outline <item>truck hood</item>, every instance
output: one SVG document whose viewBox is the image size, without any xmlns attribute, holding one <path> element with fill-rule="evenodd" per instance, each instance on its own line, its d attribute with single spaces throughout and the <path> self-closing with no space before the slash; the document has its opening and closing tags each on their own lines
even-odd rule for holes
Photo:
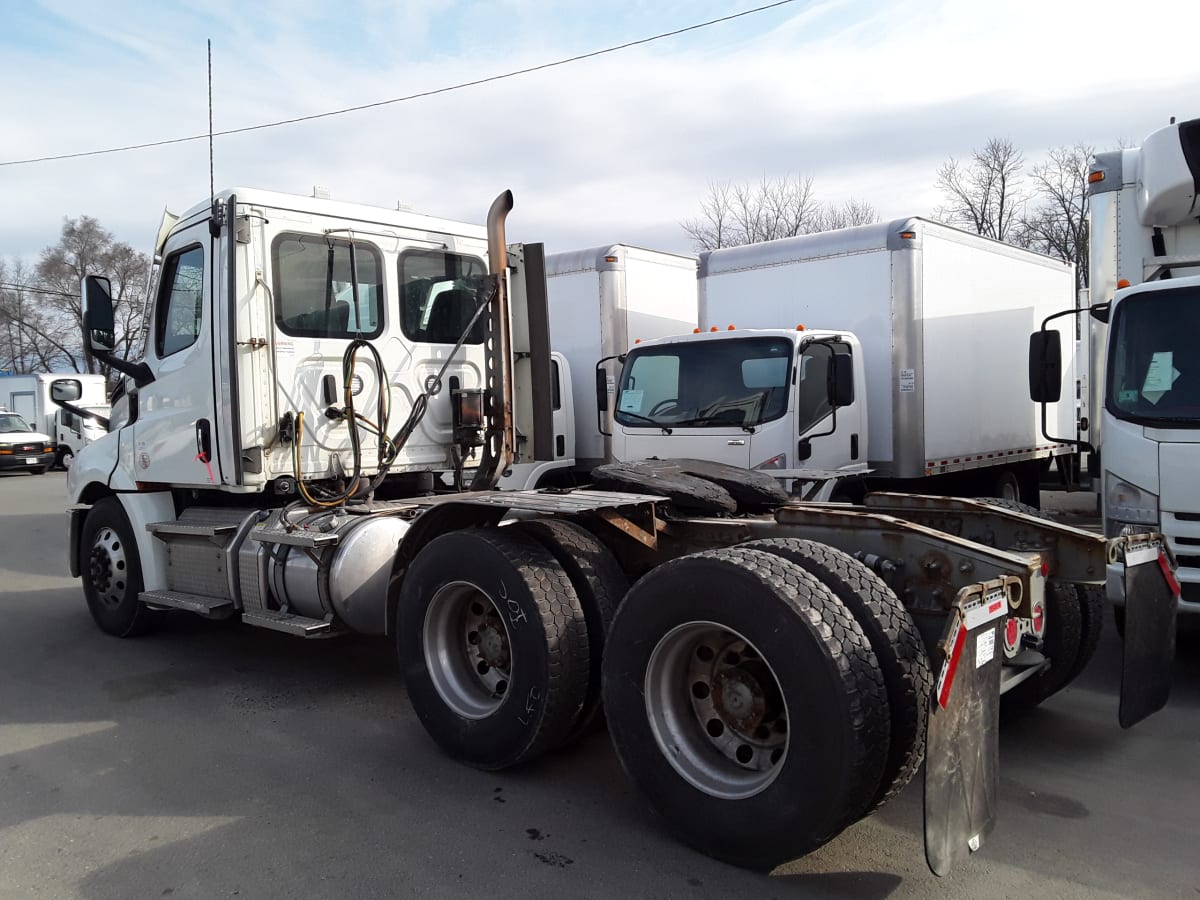
<svg viewBox="0 0 1200 900">
<path fill-rule="evenodd" d="M 0 443 L 42 442 L 45 443 L 51 442 L 51 438 L 47 435 L 37 432 L 0 432 Z"/>
</svg>

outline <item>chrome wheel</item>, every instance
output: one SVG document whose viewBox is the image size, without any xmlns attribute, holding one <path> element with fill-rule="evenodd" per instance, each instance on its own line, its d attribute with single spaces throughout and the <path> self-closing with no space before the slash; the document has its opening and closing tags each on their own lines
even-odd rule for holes
<svg viewBox="0 0 1200 900">
<path fill-rule="evenodd" d="M 510 636 L 503 615 L 490 597 L 474 585 L 464 582 L 452 582 L 441 587 L 434 595 L 427 608 L 423 631 L 426 668 L 437 692 L 445 704 L 457 714 L 468 719 L 483 719 L 495 712 L 503 701 L 511 681 L 512 663 Z"/>
<path fill-rule="evenodd" d="M 737 632 L 711 622 L 693 622 L 679 625 L 662 637 L 652 652 L 646 670 L 644 693 L 649 725 L 665 758 L 687 782 L 709 795 L 723 799 L 743 799 L 765 790 L 775 779 L 787 754 L 789 735 L 786 702 L 774 671 L 753 645 Z"/>
<path fill-rule="evenodd" d="M 120 535 L 111 527 L 101 527 L 96 534 L 89 554 L 88 565 L 90 579 L 95 591 L 97 599 L 106 607 L 115 609 L 125 600 L 128 574 L 126 553 Z"/>
</svg>

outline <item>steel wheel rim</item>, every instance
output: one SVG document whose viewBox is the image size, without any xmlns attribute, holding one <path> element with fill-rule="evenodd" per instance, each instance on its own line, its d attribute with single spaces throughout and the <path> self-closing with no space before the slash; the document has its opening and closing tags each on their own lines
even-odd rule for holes
<svg viewBox="0 0 1200 900">
<path fill-rule="evenodd" d="M 511 638 L 502 612 L 487 594 L 475 585 L 465 582 L 453 582 L 440 587 L 427 606 L 423 630 L 423 640 L 426 669 L 439 696 L 454 713 L 465 718 L 479 720 L 492 715 L 504 702 L 512 675 Z"/>
<path fill-rule="evenodd" d="M 61 464 L 64 470 L 70 470 L 73 463 L 73 453 L 68 451 L 63 454 L 61 461 Z"/>
<path fill-rule="evenodd" d="M 96 534 L 89 555 L 89 574 L 98 599 L 106 608 L 115 609 L 125 600 L 128 575 L 127 558 L 121 537 L 111 526 L 104 526 Z"/>
<path fill-rule="evenodd" d="M 699 791 L 721 799 L 743 799 L 760 793 L 773 783 L 784 764 L 790 739 L 786 701 L 775 673 L 754 645 L 735 630 L 710 622 L 690 622 L 675 627 L 659 640 L 649 658 L 643 687 L 649 725 L 662 753 L 678 774 Z"/>
</svg>

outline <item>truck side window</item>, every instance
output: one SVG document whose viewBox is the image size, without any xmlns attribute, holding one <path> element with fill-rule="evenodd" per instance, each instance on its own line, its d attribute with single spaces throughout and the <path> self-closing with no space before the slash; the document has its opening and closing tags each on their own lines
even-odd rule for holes
<svg viewBox="0 0 1200 900">
<path fill-rule="evenodd" d="M 199 336 L 202 317 L 202 299 L 204 280 L 204 253 L 201 247 L 195 246 L 171 255 L 164 263 L 160 286 L 156 317 L 155 349 L 159 358 L 164 358 L 193 345 Z"/>
<path fill-rule="evenodd" d="M 849 345 L 842 343 L 812 343 L 805 347 L 800 357 L 798 371 L 797 406 L 798 434 L 803 434 L 816 425 L 832 412 L 828 397 L 829 393 L 830 362 L 835 352 L 838 356 L 850 354 Z"/>
<path fill-rule="evenodd" d="M 398 259 L 401 327 L 405 336 L 413 342 L 456 344 L 474 315 L 483 298 L 485 267 L 482 259 L 434 250 L 408 250 L 401 253 Z M 471 329 L 465 343 L 482 344 L 485 334 L 487 313 L 485 312 Z"/>
<path fill-rule="evenodd" d="M 352 248 L 349 240 L 319 235 L 286 233 L 277 237 L 272 244 L 275 314 L 277 325 L 286 335 L 319 338 L 372 338 L 382 334 L 382 258 L 376 247 L 356 238 Z M 355 275 L 357 279 L 357 304 L 355 300 Z"/>
</svg>

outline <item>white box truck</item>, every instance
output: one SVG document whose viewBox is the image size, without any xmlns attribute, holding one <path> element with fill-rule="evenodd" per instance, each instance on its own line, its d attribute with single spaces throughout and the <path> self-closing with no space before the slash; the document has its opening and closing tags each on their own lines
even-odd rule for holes
<svg viewBox="0 0 1200 900">
<path fill-rule="evenodd" d="M 697 258 L 618 243 L 593 248 L 549 254 L 545 258 L 553 365 L 555 461 L 517 465 L 500 481 L 503 489 L 519 489 L 571 482 L 576 472 L 585 472 L 612 457 L 601 430 L 594 376 L 598 361 L 604 360 L 610 392 L 619 364 L 615 359 L 637 341 L 692 331 L 697 323 Z"/>
<path fill-rule="evenodd" d="M 1140 146 L 1096 154 L 1089 171 L 1090 311 L 1081 329 L 1089 345 L 1091 364 L 1085 408 L 1089 474 L 1098 481 L 1105 532 L 1110 535 L 1148 528 L 1164 533 L 1179 562 L 1180 612 L 1200 613 L 1200 429 L 1200 287 L 1200 118 L 1156 129 Z M 1113 566 L 1108 582 L 1108 598 L 1120 607 L 1126 601 L 1117 568 Z M 1043 356 L 1031 360 L 1031 373 L 1045 371 L 1053 385 L 1060 382 L 1058 368 Z M 1074 327 L 1073 311 L 1067 310 L 1057 322 L 1066 329 Z M 1034 399 L 1055 399 L 1056 394 L 1035 388 Z"/>
<path fill-rule="evenodd" d="M 77 453 L 88 443 L 107 433 L 104 421 L 109 413 L 105 377 L 100 374 L 74 373 L 36 373 L 4 376 L 0 380 L 0 405 L 20 415 L 34 428 L 48 435 L 55 446 L 55 464 L 68 468 Z M 70 405 L 90 415 L 83 415 L 60 406 L 51 399 L 51 386 L 55 384 L 62 385 L 63 396 L 73 396 Z"/>
<path fill-rule="evenodd" d="M 633 346 L 627 358 L 615 413 L 613 455 L 618 459 L 686 457 L 714 460 L 768 471 L 784 480 L 818 470 L 862 475 L 866 486 L 973 496 L 998 496 L 1037 504 L 1039 472 L 1053 457 L 1074 452 L 1072 444 L 1042 438 L 1038 406 L 1029 401 L 1024 384 L 1029 335 L 1073 297 L 1073 270 L 1061 262 L 923 219 L 907 219 L 701 253 L 699 275 L 700 333 Z M 826 383 L 835 356 L 847 356 L 844 406 L 836 409 L 827 402 Z M 1075 436 L 1075 404 L 1069 400 L 1049 408 L 1054 433 Z M 1073 352 L 1062 373 L 1065 394 L 1074 397 Z"/>
</svg>

